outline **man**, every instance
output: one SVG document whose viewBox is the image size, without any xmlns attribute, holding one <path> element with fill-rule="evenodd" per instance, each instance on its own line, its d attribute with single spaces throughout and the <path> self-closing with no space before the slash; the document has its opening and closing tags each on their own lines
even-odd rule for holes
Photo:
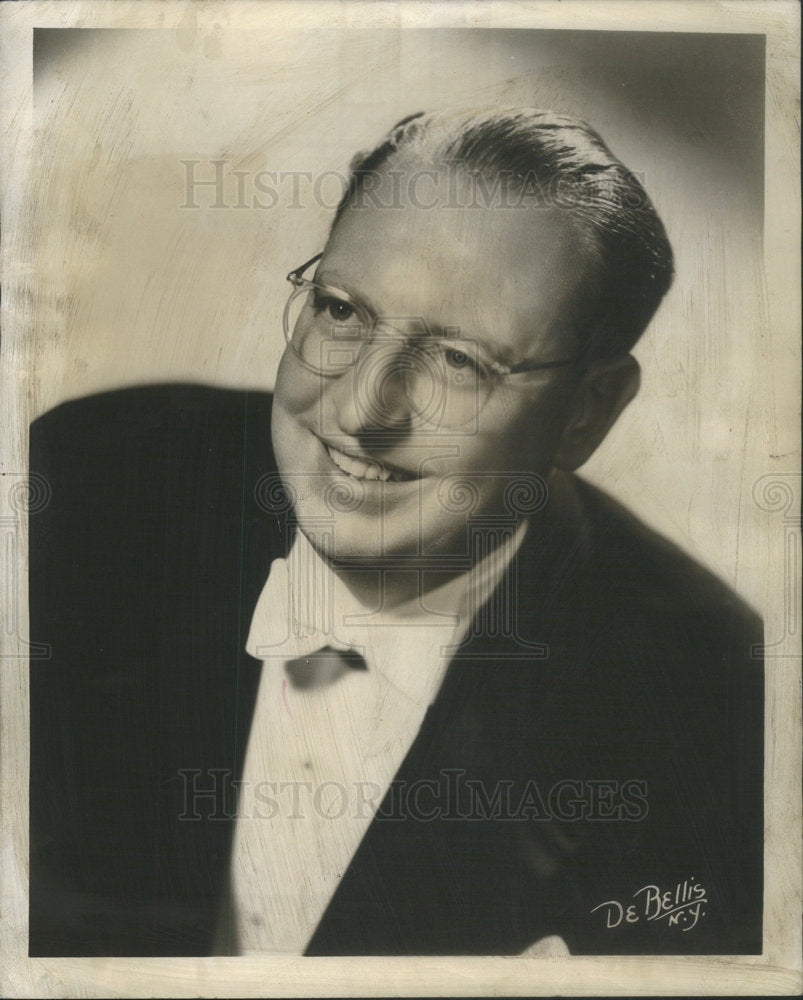
<svg viewBox="0 0 803 1000">
<path fill-rule="evenodd" d="M 379 147 L 358 159 L 323 253 L 293 271 L 275 397 L 176 385 L 127 390 L 65 404 L 38 421 L 32 432 L 32 467 L 49 477 L 54 500 L 31 521 L 31 637 L 51 645 L 52 658 L 32 669 L 31 954 L 514 954 L 557 946 L 570 954 L 761 952 L 763 680 L 759 662 L 760 622 L 731 591 L 575 475 L 638 390 L 639 368 L 629 353 L 670 285 L 673 259 L 662 225 L 642 188 L 586 124 L 528 109 L 418 115 L 399 123 Z"/>
</svg>

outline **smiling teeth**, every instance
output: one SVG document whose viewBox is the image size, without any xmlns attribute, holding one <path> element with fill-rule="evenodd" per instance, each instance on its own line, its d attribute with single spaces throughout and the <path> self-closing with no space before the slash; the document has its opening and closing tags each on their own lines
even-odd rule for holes
<svg viewBox="0 0 803 1000">
<path fill-rule="evenodd" d="M 347 455 L 327 445 L 327 452 L 332 460 L 341 470 L 358 479 L 377 480 L 385 482 L 389 480 L 398 481 L 402 479 L 401 475 L 393 473 L 388 469 L 374 462 L 370 462 Z"/>
</svg>

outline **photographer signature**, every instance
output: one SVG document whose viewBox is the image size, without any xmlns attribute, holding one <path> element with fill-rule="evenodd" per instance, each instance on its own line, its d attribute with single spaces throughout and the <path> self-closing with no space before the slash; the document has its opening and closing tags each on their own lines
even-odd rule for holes
<svg viewBox="0 0 803 1000">
<path fill-rule="evenodd" d="M 667 890 L 662 890 L 659 886 L 652 884 L 645 885 L 633 893 L 631 903 L 609 900 L 599 904 L 589 912 L 593 913 L 602 910 L 606 920 L 605 928 L 612 929 L 623 924 L 634 924 L 643 921 L 658 921 L 665 920 L 667 925 L 679 927 L 683 932 L 691 931 L 706 914 L 704 907 L 708 904 L 705 887 L 694 881 L 693 876 Z"/>
</svg>

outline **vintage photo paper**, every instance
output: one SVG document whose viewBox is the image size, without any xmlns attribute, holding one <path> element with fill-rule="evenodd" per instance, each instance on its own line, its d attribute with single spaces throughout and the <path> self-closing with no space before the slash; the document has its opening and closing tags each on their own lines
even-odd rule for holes
<svg viewBox="0 0 803 1000">
<path fill-rule="evenodd" d="M 3 507 L 5 578 L 3 660 L 3 993 L 12 996 L 798 993 L 800 985 L 800 629 L 798 19 L 791 3 L 299 4 L 266 3 L 32 3 L 3 7 Z"/>
</svg>

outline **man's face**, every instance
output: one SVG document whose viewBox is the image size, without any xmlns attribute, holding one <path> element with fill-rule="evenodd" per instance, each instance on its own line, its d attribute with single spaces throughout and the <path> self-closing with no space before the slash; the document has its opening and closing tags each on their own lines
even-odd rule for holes
<svg viewBox="0 0 803 1000">
<path fill-rule="evenodd" d="M 457 427 L 424 421 L 410 403 L 394 371 L 404 353 L 380 336 L 353 367 L 335 377 L 312 372 L 287 348 L 278 371 L 272 422 L 274 447 L 280 473 L 291 490 L 300 527 L 332 560 L 377 563 L 420 556 L 467 556 L 467 517 L 510 516 L 506 500 L 515 482 L 548 475 L 570 407 L 577 374 L 569 367 L 518 375 L 496 383 L 481 410 Z M 344 213 L 330 237 L 315 275 L 316 281 L 345 291 L 410 335 L 456 333 L 491 358 L 510 365 L 566 359 L 577 349 L 572 337 L 573 303 L 578 303 L 584 268 L 576 238 L 561 211 L 522 207 L 417 207 L 408 202 L 398 209 L 366 204 Z M 466 505 L 468 494 L 458 483 L 467 480 L 474 499 Z"/>
</svg>

